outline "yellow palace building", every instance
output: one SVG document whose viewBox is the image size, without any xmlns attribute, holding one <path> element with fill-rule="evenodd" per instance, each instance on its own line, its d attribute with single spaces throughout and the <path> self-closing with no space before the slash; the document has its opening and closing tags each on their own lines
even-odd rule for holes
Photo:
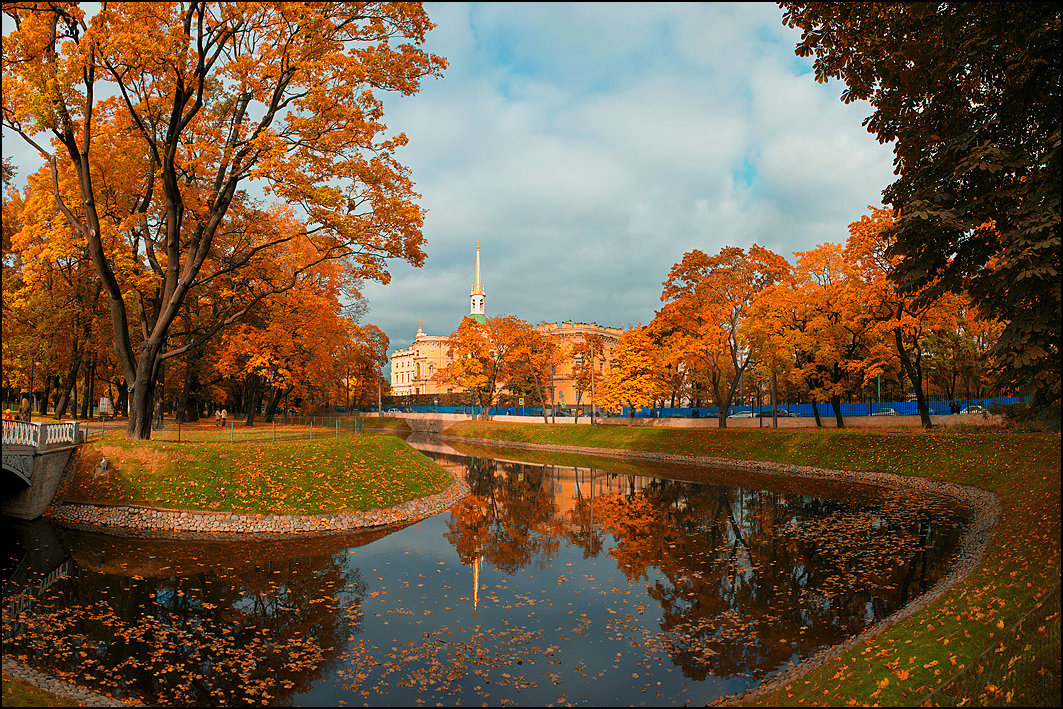
<svg viewBox="0 0 1063 709">
<path fill-rule="evenodd" d="M 458 386 L 433 380 L 433 375 L 448 365 L 452 360 L 447 343 L 448 336 L 427 335 L 423 332 L 420 322 L 412 345 L 391 353 L 391 391 L 395 395 L 459 393 L 467 390 Z M 563 347 L 569 348 L 584 342 L 589 335 L 596 334 L 602 339 L 604 352 L 596 377 L 599 381 L 609 369 L 613 360 L 612 353 L 622 333 L 622 329 L 601 326 L 595 323 L 578 323 L 564 321 L 557 323 L 543 323 L 538 326 L 539 331 L 546 336 L 559 341 Z M 554 378 L 555 400 L 558 405 L 575 405 L 578 395 L 573 377 L 574 363 L 570 360 L 558 368 Z M 477 243 L 474 282 L 471 289 L 469 317 L 482 323 L 486 322 L 485 306 L 486 297 L 481 278 L 479 241 Z M 583 393 L 581 404 L 591 405 L 590 391 Z"/>
</svg>

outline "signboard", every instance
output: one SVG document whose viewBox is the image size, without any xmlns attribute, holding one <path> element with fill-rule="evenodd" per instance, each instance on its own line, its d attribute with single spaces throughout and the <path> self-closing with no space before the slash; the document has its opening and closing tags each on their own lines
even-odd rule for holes
<svg viewBox="0 0 1063 709">
<path fill-rule="evenodd" d="M 524 401 L 525 403 L 524 397 L 520 397 L 519 400 L 519 406 L 524 406 Z"/>
<path fill-rule="evenodd" d="M 105 397 L 100 399 L 99 404 L 99 412 L 107 414 L 113 414 L 113 408 L 111 400 Z"/>
</svg>

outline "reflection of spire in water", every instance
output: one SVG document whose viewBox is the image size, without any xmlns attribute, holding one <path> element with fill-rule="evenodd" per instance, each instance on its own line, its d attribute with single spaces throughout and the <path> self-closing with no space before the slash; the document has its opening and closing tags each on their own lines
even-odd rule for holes
<svg viewBox="0 0 1063 709">
<path fill-rule="evenodd" d="M 478 554 L 473 560 L 474 593 L 474 619 L 478 617 L 477 611 L 478 603 L 479 574 L 482 561 L 482 556 Z"/>
</svg>

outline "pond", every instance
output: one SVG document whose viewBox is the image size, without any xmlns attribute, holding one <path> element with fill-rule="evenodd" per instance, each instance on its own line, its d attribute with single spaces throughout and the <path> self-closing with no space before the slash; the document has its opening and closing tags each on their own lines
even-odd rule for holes
<svg viewBox="0 0 1063 709">
<path fill-rule="evenodd" d="M 307 539 L 216 542 L 125 538 L 43 523 L 5 523 L 4 654 L 101 691 L 160 704 L 392 705 L 699 705 L 748 688 L 825 647 L 841 642 L 902 607 L 944 575 L 967 518 L 946 499 L 863 486 L 831 484 L 738 471 L 487 449 L 422 437 L 409 442 L 467 480 L 473 493 L 448 511 L 400 529 Z"/>
</svg>

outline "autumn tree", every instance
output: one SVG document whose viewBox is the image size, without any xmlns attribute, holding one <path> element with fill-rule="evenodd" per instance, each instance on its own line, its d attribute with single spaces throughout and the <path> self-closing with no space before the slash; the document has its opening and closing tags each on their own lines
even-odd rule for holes
<svg viewBox="0 0 1063 709">
<path fill-rule="evenodd" d="M 404 134 L 386 136 L 378 90 L 415 94 L 423 77 L 438 75 L 446 62 L 418 49 L 431 25 L 420 4 L 245 3 L 107 3 L 90 19 L 77 3 L 34 4 L 4 3 L 16 29 L 3 39 L 3 123 L 40 152 L 50 166 L 55 203 L 70 225 L 84 238 L 109 302 L 116 354 L 131 390 L 127 436 L 148 439 L 155 384 L 162 362 L 188 350 L 167 348 L 170 330 L 190 292 L 211 286 L 203 274 L 204 263 L 240 245 L 239 228 L 226 244 L 218 237 L 228 232 L 234 202 L 255 208 L 244 190 L 252 183 L 298 210 L 302 231 L 259 231 L 256 244 L 225 267 L 238 274 L 256 255 L 299 236 L 313 247 L 303 269 L 330 259 L 341 263 L 350 277 L 389 280 L 386 259 L 401 258 L 419 267 L 423 260 L 422 216 L 408 171 L 393 156 L 406 141 Z M 129 198 L 118 222 L 101 216 L 105 184 L 122 185 Z M 121 280 L 135 277 L 151 294 L 146 308 L 129 302 Z M 76 174 L 77 200 L 67 199 L 59 185 L 60 171 L 68 166 Z M 294 285 L 291 281 L 265 284 L 241 308 Z M 237 309 L 203 334 L 207 339 L 243 314 Z M 102 162 L 95 157 L 110 150 L 120 159 Z M 52 135 L 51 146 L 39 141 L 41 131 Z"/>
<path fill-rule="evenodd" d="M 845 427 L 840 407 L 840 397 L 883 371 L 888 351 L 875 327 L 876 322 L 868 304 L 869 295 L 858 280 L 853 278 L 849 256 L 840 245 L 827 243 L 807 252 L 795 252 L 798 259 L 794 269 L 795 291 L 789 295 L 801 327 L 791 332 L 798 360 L 798 370 L 810 387 L 814 400 L 830 402 L 834 410 L 837 428 Z M 873 282 L 868 288 L 879 285 Z"/>
<path fill-rule="evenodd" d="M 754 244 L 748 252 L 736 247 L 724 247 L 717 255 L 709 257 L 698 249 L 685 253 L 681 262 L 673 265 L 660 297 L 666 303 L 650 327 L 680 353 L 673 357 L 677 367 L 681 361 L 691 370 L 703 372 L 711 387 L 717 404 L 720 408 L 719 427 L 726 428 L 726 415 L 744 373 L 753 360 L 751 344 L 743 335 L 739 327 L 750 305 L 760 292 L 785 276 L 790 267 L 785 258 Z"/>
<path fill-rule="evenodd" d="M 925 360 L 933 333 L 954 331 L 957 327 L 957 314 L 964 304 L 960 295 L 945 293 L 929 298 L 924 291 L 907 292 L 898 286 L 897 272 L 901 257 L 891 251 L 893 215 L 892 210 L 871 207 L 871 212 L 849 226 L 850 235 L 845 249 L 846 259 L 853 271 L 850 287 L 868 310 L 875 323 L 873 329 L 881 341 L 893 342 L 895 354 L 913 386 L 923 427 L 932 428 L 929 407 L 923 385 L 926 369 Z"/>
<path fill-rule="evenodd" d="M 373 324 L 361 325 L 347 318 L 348 334 L 342 352 L 342 361 L 346 367 L 346 378 L 349 400 L 356 405 L 361 405 L 377 399 L 387 385 L 386 379 L 381 375 L 382 368 L 387 364 L 390 341 L 386 334 Z"/>
<path fill-rule="evenodd" d="M 609 411 L 616 412 L 626 406 L 630 408 L 630 416 L 633 417 L 637 408 L 654 406 L 657 400 L 663 396 L 665 389 L 657 349 L 649 333 L 649 328 L 640 326 L 631 327 L 622 334 L 613 352 L 615 363 L 606 373 L 600 386 L 596 392 L 599 406 Z"/>
<path fill-rule="evenodd" d="M 546 390 L 552 386 L 553 376 L 557 369 L 571 357 L 568 349 L 556 340 L 544 336 L 540 329 L 519 324 L 510 335 L 512 343 L 509 348 L 509 374 L 505 387 L 515 395 L 533 394 L 542 409 L 544 422 L 549 422 L 546 398 Z"/>
<path fill-rule="evenodd" d="M 469 317 L 464 318 L 455 332 L 450 335 L 447 341 L 451 362 L 432 376 L 434 380 L 453 384 L 474 392 L 484 419 L 498 391 L 509 386 L 516 379 L 526 377 L 530 372 L 536 382 L 537 394 L 542 399 L 542 376 L 549 380 L 549 374 L 542 369 L 554 354 L 545 348 L 541 337 L 530 324 L 514 316 L 500 315 L 486 318 L 484 324 Z"/>
<path fill-rule="evenodd" d="M 591 333 L 573 347 L 571 354 L 572 361 L 574 386 L 577 392 L 576 411 L 576 422 L 578 423 L 581 402 L 584 394 L 590 392 L 593 401 L 595 390 L 596 382 L 601 382 L 601 373 L 603 369 L 604 344 L 600 335 Z M 593 425 L 594 419 L 592 415 L 591 420 Z"/>
<path fill-rule="evenodd" d="M 1001 379 L 1033 394 L 1035 407 L 1058 422 L 1060 401 L 1061 243 L 1060 215 L 1061 131 L 1060 60 L 1061 6 L 1057 3 L 861 3 L 781 2 L 785 25 L 803 30 L 796 54 L 815 57 L 815 76 L 820 83 L 836 77 L 847 84 L 842 101 L 869 100 L 875 111 L 863 123 L 882 142 L 893 142 L 898 179 L 883 192 L 883 201 L 894 209 L 890 253 L 900 257 L 893 276 L 900 289 L 932 299 L 944 292 L 967 293 L 984 317 L 1005 323 L 993 353 L 1002 366 Z"/>
</svg>

